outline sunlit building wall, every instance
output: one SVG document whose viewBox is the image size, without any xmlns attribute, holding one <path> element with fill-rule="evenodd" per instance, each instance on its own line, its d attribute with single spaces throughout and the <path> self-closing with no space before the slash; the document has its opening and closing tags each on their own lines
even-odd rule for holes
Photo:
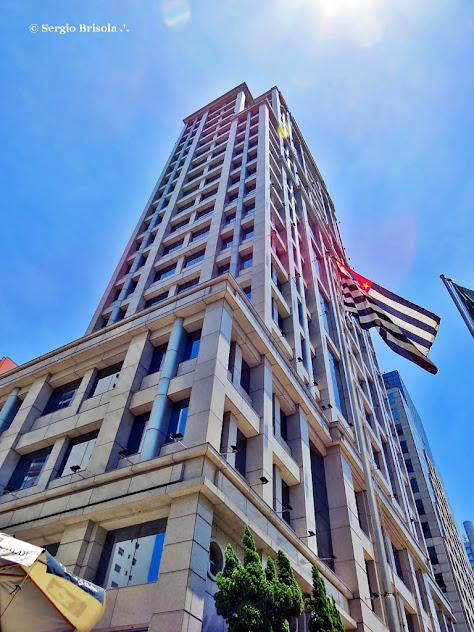
<svg viewBox="0 0 474 632">
<path fill-rule="evenodd" d="M 433 576 L 413 496 L 371 339 L 344 311 L 334 257 L 346 260 L 334 208 L 322 177 L 280 91 L 276 87 L 255 99 L 243 83 L 188 117 L 84 337 L 21 366 L 0 381 L 0 528 L 57 552 L 58 559 L 79 575 L 108 587 L 107 612 L 96 629 L 105 632 L 146 629 L 151 632 L 224 631 L 224 623 L 214 610 L 215 579 L 229 541 L 241 557 L 240 539 L 246 523 L 253 530 L 262 561 L 284 549 L 305 595 L 311 591 L 311 564 L 316 564 L 348 630 L 386 631 L 387 617 L 360 453 L 353 422 L 361 423 L 367 444 L 397 609 L 402 628 L 414 632 L 453 632 L 452 609 Z M 291 622 L 292 631 L 307 631 L 307 616 Z"/>
<path fill-rule="evenodd" d="M 456 630 L 464 632 L 474 630 L 474 579 L 441 481 L 436 468 L 421 419 L 398 372 L 394 371 L 383 375 L 396 428 L 414 496 L 435 579 L 439 586 L 450 602 L 456 619 Z"/>
</svg>

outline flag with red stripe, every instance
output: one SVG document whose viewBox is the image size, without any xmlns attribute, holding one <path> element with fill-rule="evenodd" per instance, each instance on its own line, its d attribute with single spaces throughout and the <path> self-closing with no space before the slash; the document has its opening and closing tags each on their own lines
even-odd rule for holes
<svg viewBox="0 0 474 632">
<path fill-rule="evenodd" d="M 438 369 L 427 357 L 439 327 L 440 318 L 427 310 L 408 301 L 358 274 L 346 266 L 336 261 L 341 275 L 344 303 L 347 311 L 357 317 L 362 328 L 367 329 L 375 327 L 388 346 L 395 352 L 412 361 L 431 373 L 436 374 Z"/>
</svg>

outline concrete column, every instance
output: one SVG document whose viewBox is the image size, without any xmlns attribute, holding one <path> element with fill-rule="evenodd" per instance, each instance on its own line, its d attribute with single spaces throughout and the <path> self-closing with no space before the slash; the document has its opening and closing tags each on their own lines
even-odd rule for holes
<svg viewBox="0 0 474 632">
<path fill-rule="evenodd" d="M 132 338 L 123 363 L 117 383 L 112 393 L 94 448 L 91 458 L 86 469 L 87 475 L 98 474 L 116 467 L 119 451 L 124 448 L 123 429 L 126 424 L 130 420 L 129 405 L 134 393 L 139 387 L 145 371 L 140 362 L 148 341 L 149 333 L 145 331 Z"/>
<path fill-rule="evenodd" d="M 273 439 L 272 418 L 272 394 L 273 390 L 272 383 L 272 369 L 268 360 L 264 358 L 261 365 L 253 370 L 253 375 L 251 387 L 252 391 L 252 398 L 255 410 L 260 414 L 260 435 L 248 439 L 247 446 L 246 476 L 252 486 L 268 505 L 273 506 L 273 452 L 269 447 Z M 261 484 L 259 479 L 263 476 L 268 480 L 269 484 Z"/>
<path fill-rule="evenodd" d="M 183 442 L 188 447 L 208 442 L 219 451 L 221 440 L 226 386 L 228 382 L 228 363 L 232 329 L 232 311 L 228 304 L 222 301 L 210 306 L 205 314 L 201 336 L 200 348 L 195 370 L 186 427 Z"/>
<path fill-rule="evenodd" d="M 16 387 L 10 394 L 8 398 L 0 412 L 0 435 L 7 429 L 11 423 L 16 413 L 21 405 L 21 400 L 19 400 L 18 395 L 20 391 L 20 387 Z"/>
<path fill-rule="evenodd" d="M 213 504 L 200 493 L 196 493 L 173 499 L 168 520 L 158 582 L 156 587 L 155 612 L 152 616 L 148 628 L 150 632 L 162 632 L 166 630 L 177 632 L 200 631 L 202 625 L 213 516 Z"/>
<path fill-rule="evenodd" d="M 311 462 L 308 431 L 308 424 L 303 412 L 300 410 L 288 419 L 288 444 L 291 449 L 292 456 L 299 466 L 301 483 L 291 488 L 291 503 L 293 507 L 291 522 L 293 528 L 298 536 L 302 538 L 307 545 L 316 552 L 316 537 L 308 537 L 308 531 L 316 532 L 314 508 L 314 502 L 312 480 L 308 474 L 311 470 Z"/>
<path fill-rule="evenodd" d="M 89 520 L 84 521 L 67 526 L 63 534 L 56 557 L 63 565 L 67 566 L 68 570 L 90 581 L 94 581 L 98 565 L 107 533 L 104 529 L 97 524 Z"/>
<path fill-rule="evenodd" d="M 169 404 L 167 395 L 171 379 L 176 375 L 177 368 L 182 358 L 182 356 L 183 318 L 177 318 L 174 322 L 162 367 L 161 372 L 160 380 L 158 384 L 150 416 L 144 432 L 140 461 L 145 461 L 153 458 L 158 455 L 161 447 L 167 439 L 168 417 L 167 413 Z"/>
</svg>

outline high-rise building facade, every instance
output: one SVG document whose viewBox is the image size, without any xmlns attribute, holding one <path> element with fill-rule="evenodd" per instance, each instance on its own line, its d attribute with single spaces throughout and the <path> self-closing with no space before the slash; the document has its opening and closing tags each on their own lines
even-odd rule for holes
<svg viewBox="0 0 474 632">
<path fill-rule="evenodd" d="M 474 574 L 474 523 L 471 521 L 465 521 L 463 524 L 466 534 L 463 540 L 464 545 L 468 559 L 471 569 Z"/>
<path fill-rule="evenodd" d="M 394 371 L 383 375 L 396 428 L 414 496 L 435 579 L 451 604 L 456 620 L 456 630 L 467 632 L 474 630 L 474 579 L 440 478 L 431 451 L 420 417 L 398 372 Z"/>
<path fill-rule="evenodd" d="M 224 548 L 229 541 L 241 555 L 240 540 L 245 524 L 251 527 L 263 560 L 284 549 L 305 595 L 311 591 L 311 564 L 316 564 L 337 604 L 347 630 L 453 632 L 451 607 L 434 579 L 376 356 L 369 336 L 344 312 L 334 256 L 346 261 L 334 209 L 323 179 L 277 87 L 255 99 L 244 83 L 187 117 L 178 139 L 84 337 L 11 371 L 0 379 L 0 529 L 46 547 L 74 572 L 108 588 L 107 612 L 96 629 L 105 632 L 132 630 L 155 632 L 220 632 L 225 626 L 214 610 L 215 574 L 222 568 Z M 304 615 L 291 629 L 303 632 L 308 627 Z"/>
</svg>

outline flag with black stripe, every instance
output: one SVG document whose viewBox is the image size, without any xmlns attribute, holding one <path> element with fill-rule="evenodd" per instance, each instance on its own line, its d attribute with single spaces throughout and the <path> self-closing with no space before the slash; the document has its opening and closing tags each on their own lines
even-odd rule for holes
<svg viewBox="0 0 474 632">
<path fill-rule="evenodd" d="M 440 321 L 439 317 L 419 306 L 408 301 L 358 274 L 346 266 L 337 261 L 338 268 L 341 274 L 344 303 L 347 311 L 356 316 L 362 328 L 367 329 L 375 327 L 383 339 L 392 350 L 417 364 L 432 374 L 436 374 L 438 370 L 434 364 L 426 357 L 436 336 Z"/>
</svg>

